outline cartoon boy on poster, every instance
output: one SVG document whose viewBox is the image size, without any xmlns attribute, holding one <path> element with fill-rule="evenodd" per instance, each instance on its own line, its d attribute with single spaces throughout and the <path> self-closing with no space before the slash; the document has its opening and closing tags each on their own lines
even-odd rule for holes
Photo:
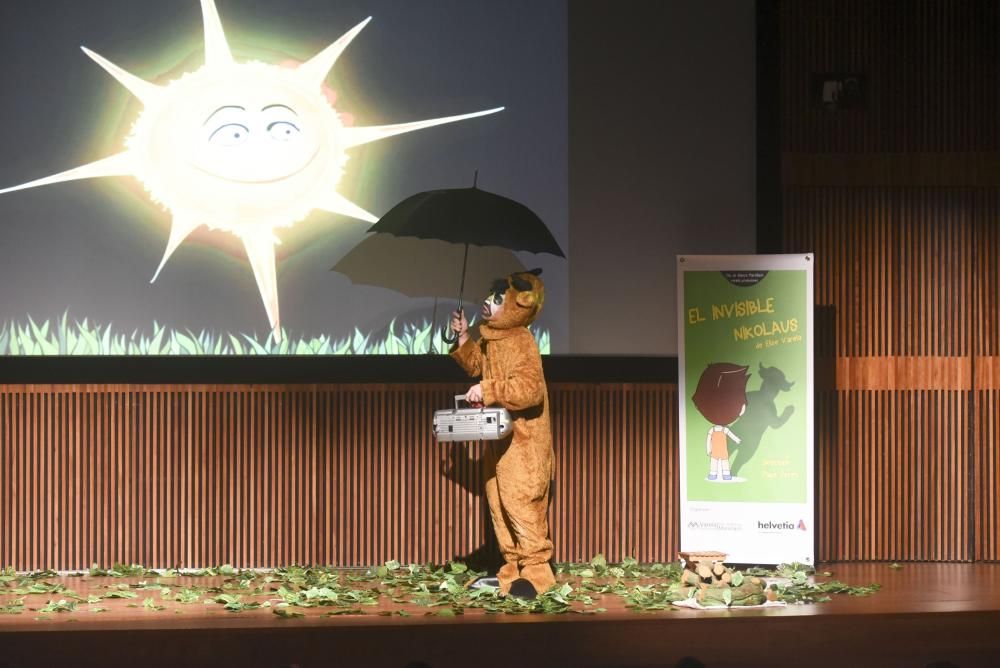
<svg viewBox="0 0 1000 668">
<path fill-rule="evenodd" d="M 709 364 L 701 376 L 692 400 L 696 408 L 712 425 L 708 432 L 706 443 L 707 454 L 710 458 L 710 469 L 706 479 L 710 481 L 718 481 L 720 473 L 722 481 L 732 481 L 729 459 L 728 439 L 740 444 L 740 438 L 727 427 L 745 412 L 747 403 L 746 388 L 749 379 L 748 366 L 722 362 Z"/>
</svg>

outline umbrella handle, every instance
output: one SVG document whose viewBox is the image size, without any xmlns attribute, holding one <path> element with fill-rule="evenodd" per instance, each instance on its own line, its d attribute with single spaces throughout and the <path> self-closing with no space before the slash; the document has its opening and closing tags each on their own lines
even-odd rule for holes
<svg viewBox="0 0 1000 668">
<path fill-rule="evenodd" d="M 449 344 L 453 344 L 458 341 L 459 335 L 451 330 L 450 325 L 447 325 L 442 328 L 442 338 L 444 342 Z M 459 311 L 463 311 L 463 316 L 464 314 L 463 308 L 460 305 Z"/>
<path fill-rule="evenodd" d="M 458 309 L 464 316 L 463 303 L 464 285 L 469 249 L 469 244 L 466 242 L 464 250 L 462 272 L 459 295 L 459 305 Z M 445 326 L 442 332 L 442 339 L 450 345 L 455 343 L 459 338 L 457 334 L 451 333 L 449 326 Z"/>
</svg>

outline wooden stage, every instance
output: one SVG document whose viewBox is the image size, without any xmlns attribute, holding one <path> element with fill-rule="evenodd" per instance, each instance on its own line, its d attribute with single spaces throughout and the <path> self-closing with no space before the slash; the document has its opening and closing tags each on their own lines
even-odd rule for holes
<svg viewBox="0 0 1000 668">
<path fill-rule="evenodd" d="M 157 612 L 125 599 L 101 600 L 107 611 L 96 615 L 82 607 L 73 613 L 0 615 L 0 668 L 35 666 L 259 666 L 310 668 L 316 666 L 415 667 L 573 666 L 671 667 L 685 657 L 694 657 L 707 666 L 1000 666 L 1000 563 L 907 563 L 897 570 L 884 563 L 835 563 L 819 565 L 818 571 L 831 571 L 834 578 L 852 585 L 880 583 L 883 589 L 869 597 L 834 596 L 831 602 L 752 610 L 632 612 L 617 596 L 606 595 L 594 603 L 608 610 L 599 614 L 523 615 L 490 615 L 475 609 L 456 617 L 426 616 L 426 608 L 386 601 L 360 615 L 320 617 L 321 610 L 305 608 L 306 617 L 285 619 L 265 608 L 229 614 L 219 605 L 168 605 Z M 47 578 L 48 582 L 63 581 L 80 595 L 107 590 L 108 578 Z M 37 608 L 59 594 L 26 596 L 26 605 Z M 405 609 L 413 616 L 380 616 L 376 612 Z"/>
</svg>

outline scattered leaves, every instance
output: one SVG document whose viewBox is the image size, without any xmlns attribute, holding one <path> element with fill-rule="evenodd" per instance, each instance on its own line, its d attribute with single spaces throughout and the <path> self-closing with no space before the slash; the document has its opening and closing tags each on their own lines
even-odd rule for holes
<svg viewBox="0 0 1000 668">
<path fill-rule="evenodd" d="M 146 597 L 143 602 L 143 608 L 155 611 L 161 611 L 166 609 L 165 606 L 157 604 L 152 597 Z"/>
<path fill-rule="evenodd" d="M 116 589 L 108 591 L 104 594 L 103 598 L 108 599 L 133 599 L 138 597 L 137 593 L 124 589 Z"/>
<path fill-rule="evenodd" d="M 0 605 L 0 614 L 8 614 L 12 615 L 17 614 L 22 614 L 25 608 L 24 603 L 24 599 L 20 598 L 9 602 L 7 605 Z"/>
<path fill-rule="evenodd" d="M 183 604 L 191 604 L 196 602 L 200 599 L 204 592 L 201 590 L 193 587 L 189 587 L 180 590 L 173 596 L 173 600 Z"/>
<path fill-rule="evenodd" d="M 41 613 L 53 613 L 74 612 L 77 608 L 77 602 L 74 600 L 59 599 L 58 601 L 49 600 L 46 606 L 45 606 L 38 611 Z"/>
<path fill-rule="evenodd" d="M 470 586 L 483 575 L 458 561 L 442 565 L 402 564 L 394 559 L 362 572 L 295 564 L 266 572 L 240 570 L 228 564 L 192 571 L 152 570 L 137 564 L 117 564 L 108 570 L 93 564 L 89 576 L 133 580 L 97 586 L 107 590 L 104 594 L 81 597 L 61 583 L 48 581 L 58 575 L 48 570 L 20 576 L 10 567 L 0 570 L 0 595 L 24 596 L 41 595 L 49 596 L 47 605 L 38 609 L 40 619 L 48 619 L 45 614 L 77 612 L 77 600 L 90 606 L 85 609 L 96 614 L 108 609 L 96 606 L 104 599 L 138 599 L 138 591 L 159 592 L 160 601 L 149 596 L 125 606 L 163 612 L 166 603 L 219 605 L 233 613 L 270 608 L 275 615 L 288 619 L 303 617 L 307 608 L 326 608 L 321 617 L 364 614 L 364 609 L 388 602 L 425 608 L 425 615 L 452 617 L 474 608 L 489 614 L 600 614 L 607 608 L 596 606 L 605 596 L 619 598 L 629 610 L 646 613 L 673 610 L 672 603 L 692 593 L 680 582 L 681 568 L 677 563 L 640 564 L 634 558 L 611 564 L 600 553 L 587 563 L 555 565 L 561 582 L 531 600 L 501 595 L 495 586 Z M 817 603 L 830 600 L 833 595 L 866 596 L 878 591 L 880 585 L 853 586 L 834 580 L 814 582 L 815 571 L 811 566 L 796 563 L 779 565 L 776 569 L 753 568 L 731 572 L 730 586 L 739 588 L 750 575 L 781 579 L 769 585 L 776 600 L 792 603 Z M 166 587 L 161 578 L 216 578 L 210 586 L 181 585 Z M 20 614 L 26 610 L 23 597 L 0 603 L 0 614 Z M 384 616 L 412 616 L 411 609 L 380 609 L 377 614 Z M 735 591 L 720 591 L 719 596 L 726 605 L 734 604 Z"/>
<path fill-rule="evenodd" d="M 296 618 L 305 617 L 304 613 L 298 612 L 291 609 L 287 607 L 276 607 L 272 609 L 273 614 L 285 618 Z"/>
</svg>

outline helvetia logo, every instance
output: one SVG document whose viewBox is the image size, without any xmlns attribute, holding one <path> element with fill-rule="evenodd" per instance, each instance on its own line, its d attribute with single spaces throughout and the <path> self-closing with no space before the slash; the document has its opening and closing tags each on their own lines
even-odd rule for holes
<svg viewBox="0 0 1000 668">
<path fill-rule="evenodd" d="M 796 530 L 796 526 L 793 522 L 787 521 L 778 522 L 772 521 L 763 522 L 758 520 L 758 529 L 766 531 L 787 530 Z"/>
<path fill-rule="evenodd" d="M 807 531 L 806 525 L 803 520 L 800 519 L 797 526 L 798 530 L 805 531 Z"/>
</svg>

